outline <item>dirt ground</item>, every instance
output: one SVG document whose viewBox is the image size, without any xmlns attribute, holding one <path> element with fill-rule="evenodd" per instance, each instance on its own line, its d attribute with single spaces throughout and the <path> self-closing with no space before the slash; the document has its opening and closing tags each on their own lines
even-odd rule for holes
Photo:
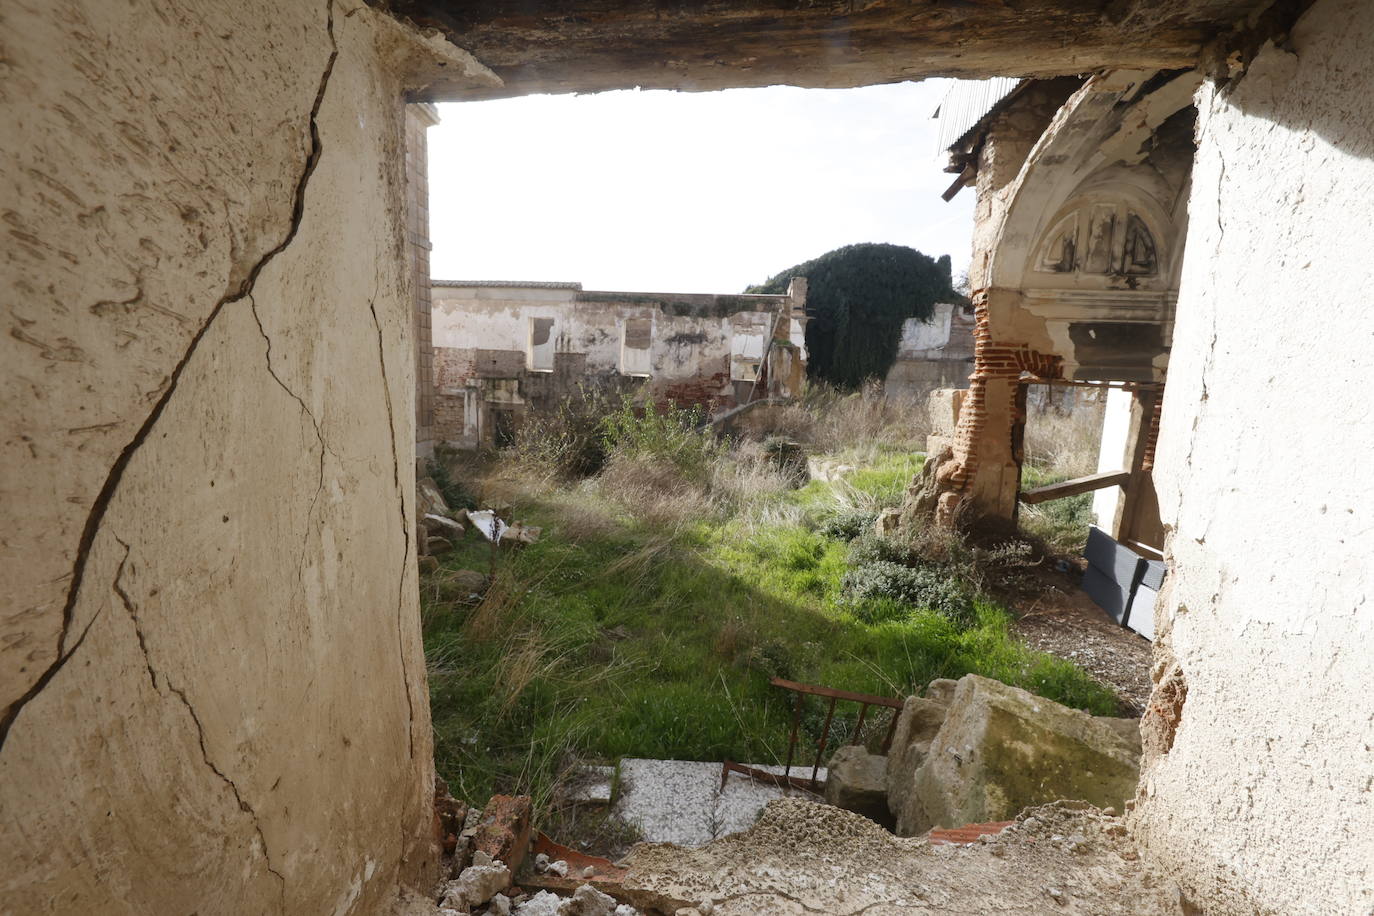
<svg viewBox="0 0 1374 916">
<path fill-rule="evenodd" d="M 1140 717 L 1148 701 L 1150 692 L 1151 642 L 1118 625 L 1065 576 L 1063 585 L 1051 585 L 1035 598 L 1016 601 L 1013 609 L 1017 619 L 1013 630 L 1032 647 L 1078 664 L 1097 679 L 1113 688 L 1122 700 L 1121 716 Z"/>
<path fill-rule="evenodd" d="M 1178 891 L 1167 880 L 1143 867 L 1122 821 L 1083 804 L 1062 802 L 1028 810 L 1005 832 L 967 846 L 931 845 L 924 839 L 896 837 L 861 816 L 829 806 L 796 799 L 772 801 L 754 828 L 693 850 L 665 844 L 645 844 L 635 847 L 624 862 L 631 868 L 625 883 L 668 899 L 688 902 L 712 916 L 758 916 L 928 914 L 971 916 L 987 914 L 1079 914 L 1083 916 L 1157 916 L 1182 913 Z"/>
</svg>

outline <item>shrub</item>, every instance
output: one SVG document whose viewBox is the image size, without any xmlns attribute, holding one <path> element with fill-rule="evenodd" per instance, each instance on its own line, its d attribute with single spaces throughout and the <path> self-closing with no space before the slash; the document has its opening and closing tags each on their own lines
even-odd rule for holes
<svg viewBox="0 0 1374 916">
<path fill-rule="evenodd" d="M 849 566 L 857 567 L 877 562 L 889 562 L 909 566 L 912 558 L 910 545 L 900 540 L 881 536 L 870 530 L 855 539 L 851 544 L 848 555 Z"/>
<path fill-rule="evenodd" d="M 932 610 L 961 625 L 971 624 L 974 619 L 973 601 L 959 582 L 927 568 L 906 566 L 886 560 L 878 560 L 855 568 L 846 573 L 842 581 L 842 590 L 851 601 L 862 602 L 881 600 L 902 602 L 916 608 Z"/>
<path fill-rule="evenodd" d="M 520 427 L 516 434 L 514 450 L 521 460 L 538 467 L 555 477 L 585 478 L 599 473 L 607 461 L 607 449 L 603 431 L 604 417 L 617 406 L 605 388 L 579 385 L 575 392 L 565 397 L 552 412 L 532 413 Z"/>
<path fill-rule="evenodd" d="M 848 542 L 870 534 L 878 516 L 877 512 L 870 509 L 854 508 L 844 508 L 822 522 L 818 532 L 823 536 L 835 540 Z"/>
<path fill-rule="evenodd" d="M 618 409 L 606 415 L 601 422 L 601 439 L 606 452 L 671 462 L 687 479 L 702 483 L 709 481 L 715 461 L 728 449 L 705 425 L 703 412 L 695 408 L 684 409 L 670 403 L 663 409 L 651 403 L 639 410 L 627 396 Z"/>
</svg>

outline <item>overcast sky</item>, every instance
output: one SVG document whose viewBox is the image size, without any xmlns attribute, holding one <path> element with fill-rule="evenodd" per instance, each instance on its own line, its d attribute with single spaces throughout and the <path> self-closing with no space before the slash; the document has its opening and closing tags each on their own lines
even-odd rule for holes
<svg viewBox="0 0 1374 916">
<path fill-rule="evenodd" d="M 841 245 L 862 242 L 906 244 L 933 256 L 950 253 L 957 273 L 969 262 L 973 193 L 966 191 L 947 204 L 938 196 L 951 181 L 935 151 L 933 113 L 948 81 L 930 81 L 844 90 L 806 90 L 784 87 L 703 93 L 629 91 L 580 96 L 536 96 L 500 101 L 440 105 L 441 124 L 429 130 L 432 268 L 435 279 L 581 281 L 587 289 L 731 293 Z"/>
</svg>

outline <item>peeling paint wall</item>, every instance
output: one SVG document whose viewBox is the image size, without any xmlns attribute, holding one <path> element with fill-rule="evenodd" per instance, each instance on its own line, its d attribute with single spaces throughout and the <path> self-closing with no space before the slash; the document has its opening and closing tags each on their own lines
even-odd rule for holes
<svg viewBox="0 0 1374 916">
<path fill-rule="evenodd" d="M 944 388 L 966 388 L 973 368 L 973 318 L 958 305 L 937 302 L 932 320 L 908 319 L 904 323 L 896 357 L 884 381 L 884 393 L 889 398 L 901 398 L 925 403 L 932 391 Z"/>
<path fill-rule="evenodd" d="M 502 400 L 502 407 L 551 409 L 583 385 L 643 389 L 641 396 L 682 406 L 729 407 L 749 398 L 764 362 L 779 350 L 769 346 L 770 334 L 786 340 L 794 333 L 804 333 L 801 312 L 805 298 L 804 285 L 794 286 L 792 295 L 705 295 L 582 291 L 579 284 L 475 283 L 440 280 L 433 285 L 433 336 L 436 358 L 437 439 L 463 447 L 491 446 L 494 429 L 483 405 L 494 402 L 494 380 L 513 380 L 519 392 L 515 401 Z M 530 360 L 543 358 L 551 342 L 552 368 L 535 371 Z M 766 374 L 757 394 L 766 394 Z"/>
<path fill-rule="evenodd" d="M 1156 470 L 1175 583 L 1156 608 L 1156 694 L 1143 724 L 1147 755 L 1135 821 L 1149 852 L 1183 882 L 1195 904 L 1208 913 L 1366 914 L 1374 907 L 1374 610 L 1374 473 L 1374 409 L 1367 393 L 1374 320 L 1368 301 L 1374 278 L 1369 201 L 1374 200 L 1374 7 L 1359 0 L 1319 0 L 1299 22 L 1286 49 L 1265 48 L 1238 82 L 1223 93 L 1208 85 L 1199 94 L 1199 152 L 1194 172 L 1190 224 Z"/>
<path fill-rule="evenodd" d="M 1 170 L 7 184 L 3 256 L 5 401 L 3 579 L 6 602 L 0 621 L 0 899 L 6 912 L 231 913 L 377 912 L 401 883 L 425 883 L 433 869 L 431 744 L 412 547 L 414 437 L 411 284 L 405 247 L 401 92 L 439 54 L 456 74 L 483 72 L 454 48 L 439 48 L 356 2 L 65 2 L 6 5 Z"/>
</svg>

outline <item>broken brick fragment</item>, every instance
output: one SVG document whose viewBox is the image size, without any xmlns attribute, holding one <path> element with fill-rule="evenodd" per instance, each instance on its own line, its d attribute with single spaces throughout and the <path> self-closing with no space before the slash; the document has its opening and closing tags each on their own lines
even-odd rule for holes
<svg viewBox="0 0 1374 916">
<path fill-rule="evenodd" d="M 495 795 L 490 799 L 479 820 L 473 840 L 473 852 L 485 852 L 495 860 L 505 863 L 511 873 L 515 873 L 523 862 L 529 847 L 532 812 L 530 796 L 515 796 Z"/>
</svg>

